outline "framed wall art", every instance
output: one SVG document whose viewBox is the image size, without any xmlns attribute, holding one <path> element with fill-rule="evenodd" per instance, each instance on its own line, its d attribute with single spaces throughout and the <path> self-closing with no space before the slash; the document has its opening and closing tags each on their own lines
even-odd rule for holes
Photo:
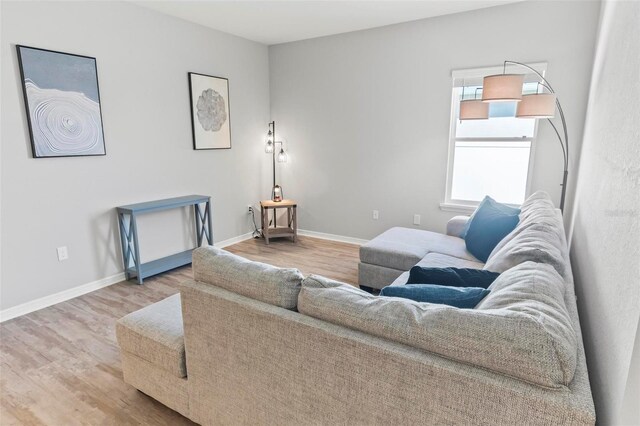
<svg viewBox="0 0 640 426">
<path fill-rule="evenodd" d="M 24 98 L 33 156 L 34 158 L 106 155 L 98 81 L 96 58 L 18 45 L 17 52 L 23 89 Z"/>
<path fill-rule="evenodd" d="M 229 79 L 190 72 L 188 73 L 191 105 L 191 110 L 193 141 L 194 150 L 215 149 L 231 149 L 229 97 Z"/>
</svg>

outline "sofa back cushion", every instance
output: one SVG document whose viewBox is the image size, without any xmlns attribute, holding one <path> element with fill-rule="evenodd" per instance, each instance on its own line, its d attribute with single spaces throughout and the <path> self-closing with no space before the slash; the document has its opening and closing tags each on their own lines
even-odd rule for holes
<svg viewBox="0 0 640 426">
<path fill-rule="evenodd" d="M 549 264 L 564 278 L 569 273 L 567 264 L 563 256 L 563 242 L 558 236 L 554 229 L 544 224 L 535 224 L 524 228 L 512 238 L 499 250 L 488 259 L 483 269 L 499 273 L 503 272 L 518 265 L 527 261 Z"/>
<path fill-rule="evenodd" d="M 229 291 L 267 303 L 287 309 L 295 309 L 303 277 L 299 270 L 290 268 L 280 268 L 266 264 L 249 260 L 220 249 L 210 246 L 196 249 L 193 253 L 193 271 L 195 280 L 217 286 Z"/>
<path fill-rule="evenodd" d="M 491 286 L 492 292 L 474 309 L 463 309 L 390 297 L 377 297 L 348 285 L 317 276 L 310 276 L 303 281 L 298 303 L 299 312 L 320 319 L 431 352 L 447 358 L 474 365 L 546 387 L 560 387 L 571 382 L 576 363 L 577 343 L 562 297 L 562 280 L 551 266 L 528 262 L 502 274 Z M 516 298 L 517 291 L 524 292 L 521 299 Z M 529 284 L 533 290 L 525 290 Z M 541 296 L 538 300 L 537 291 Z"/>
<path fill-rule="evenodd" d="M 502 313 L 506 315 L 523 315 L 535 322 L 527 324 L 532 330 L 520 330 L 528 339 L 527 332 L 533 332 L 531 344 L 543 344 L 542 341 L 533 342 L 539 338 L 546 337 L 551 347 L 547 347 L 547 358 L 536 359 L 541 369 L 553 372 L 554 380 L 564 384 L 570 383 L 575 372 L 577 360 L 578 342 L 571 318 L 565 303 L 565 282 L 552 265 L 540 263 L 525 262 L 505 272 L 489 286 L 490 293 L 475 308 L 481 312 Z"/>
<path fill-rule="evenodd" d="M 568 251 L 561 214 L 554 206 L 546 192 L 538 191 L 532 195 L 523 203 L 519 217 L 520 221 L 514 230 L 510 233 L 497 245 L 489 256 L 483 269 L 499 272 L 503 272 L 510 268 L 526 261 L 530 261 L 551 264 L 566 280 L 570 279 L 570 270 L 567 263 L 568 259 Z"/>
</svg>

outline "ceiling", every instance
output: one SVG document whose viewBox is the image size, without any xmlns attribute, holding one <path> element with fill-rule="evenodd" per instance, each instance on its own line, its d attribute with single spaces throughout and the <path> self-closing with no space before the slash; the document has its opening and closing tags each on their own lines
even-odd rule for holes
<svg viewBox="0 0 640 426">
<path fill-rule="evenodd" d="M 407 1 L 403 0 L 371 1 L 366 0 L 324 1 L 307 1 L 299 0 L 271 1 L 267 0 L 257 1 L 197 1 L 187 0 L 155 1 L 134 1 L 138 5 L 215 29 L 268 45 L 294 41 L 371 28 L 500 5 L 523 0 L 419 0 Z"/>
</svg>

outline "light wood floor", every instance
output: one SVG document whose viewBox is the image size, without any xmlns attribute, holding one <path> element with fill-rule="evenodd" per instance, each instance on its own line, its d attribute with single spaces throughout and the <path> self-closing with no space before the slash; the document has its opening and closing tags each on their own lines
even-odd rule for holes
<svg viewBox="0 0 640 426">
<path fill-rule="evenodd" d="M 148 424 L 161 425 L 188 425 L 190 421 L 136 390 L 123 382 L 118 348 L 115 339 L 115 321 L 124 315 L 176 293 L 178 284 L 192 275 L 190 267 L 184 267 L 149 279 L 141 286 L 128 282 L 123 282 L 18 318 L 0 324 L 0 425 L 22 424 L 73 425 L 79 424 L 108 425 Z M 300 237 L 296 245 L 285 239 L 274 240 L 267 247 L 262 240 L 247 240 L 226 249 L 248 258 L 280 266 L 297 267 L 305 274 L 315 273 L 353 284 L 357 283 L 358 246 L 304 237 Z"/>
</svg>

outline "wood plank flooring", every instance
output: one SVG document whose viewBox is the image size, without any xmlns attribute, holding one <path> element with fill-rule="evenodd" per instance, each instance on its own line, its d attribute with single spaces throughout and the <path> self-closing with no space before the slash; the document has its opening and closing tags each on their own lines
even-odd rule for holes
<svg viewBox="0 0 640 426">
<path fill-rule="evenodd" d="M 189 265 L 146 280 L 142 287 L 130 282 L 122 282 L 91 293 L 0 324 L 0 425 L 127 425 L 142 424 L 165 425 L 192 425 L 190 421 L 123 382 L 119 352 L 115 339 L 115 321 L 124 315 L 176 293 L 178 284 L 193 276 Z M 268 247 L 260 240 L 248 240 L 229 247 L 228 250 L 250 259 L 285 267 L 297 267 L 306 275 L 314 273 L 356 285 L 357 280 L 358 246 L 300 236 L 296 245 L 285 239 L 273 240 Z"/>
</svg>

